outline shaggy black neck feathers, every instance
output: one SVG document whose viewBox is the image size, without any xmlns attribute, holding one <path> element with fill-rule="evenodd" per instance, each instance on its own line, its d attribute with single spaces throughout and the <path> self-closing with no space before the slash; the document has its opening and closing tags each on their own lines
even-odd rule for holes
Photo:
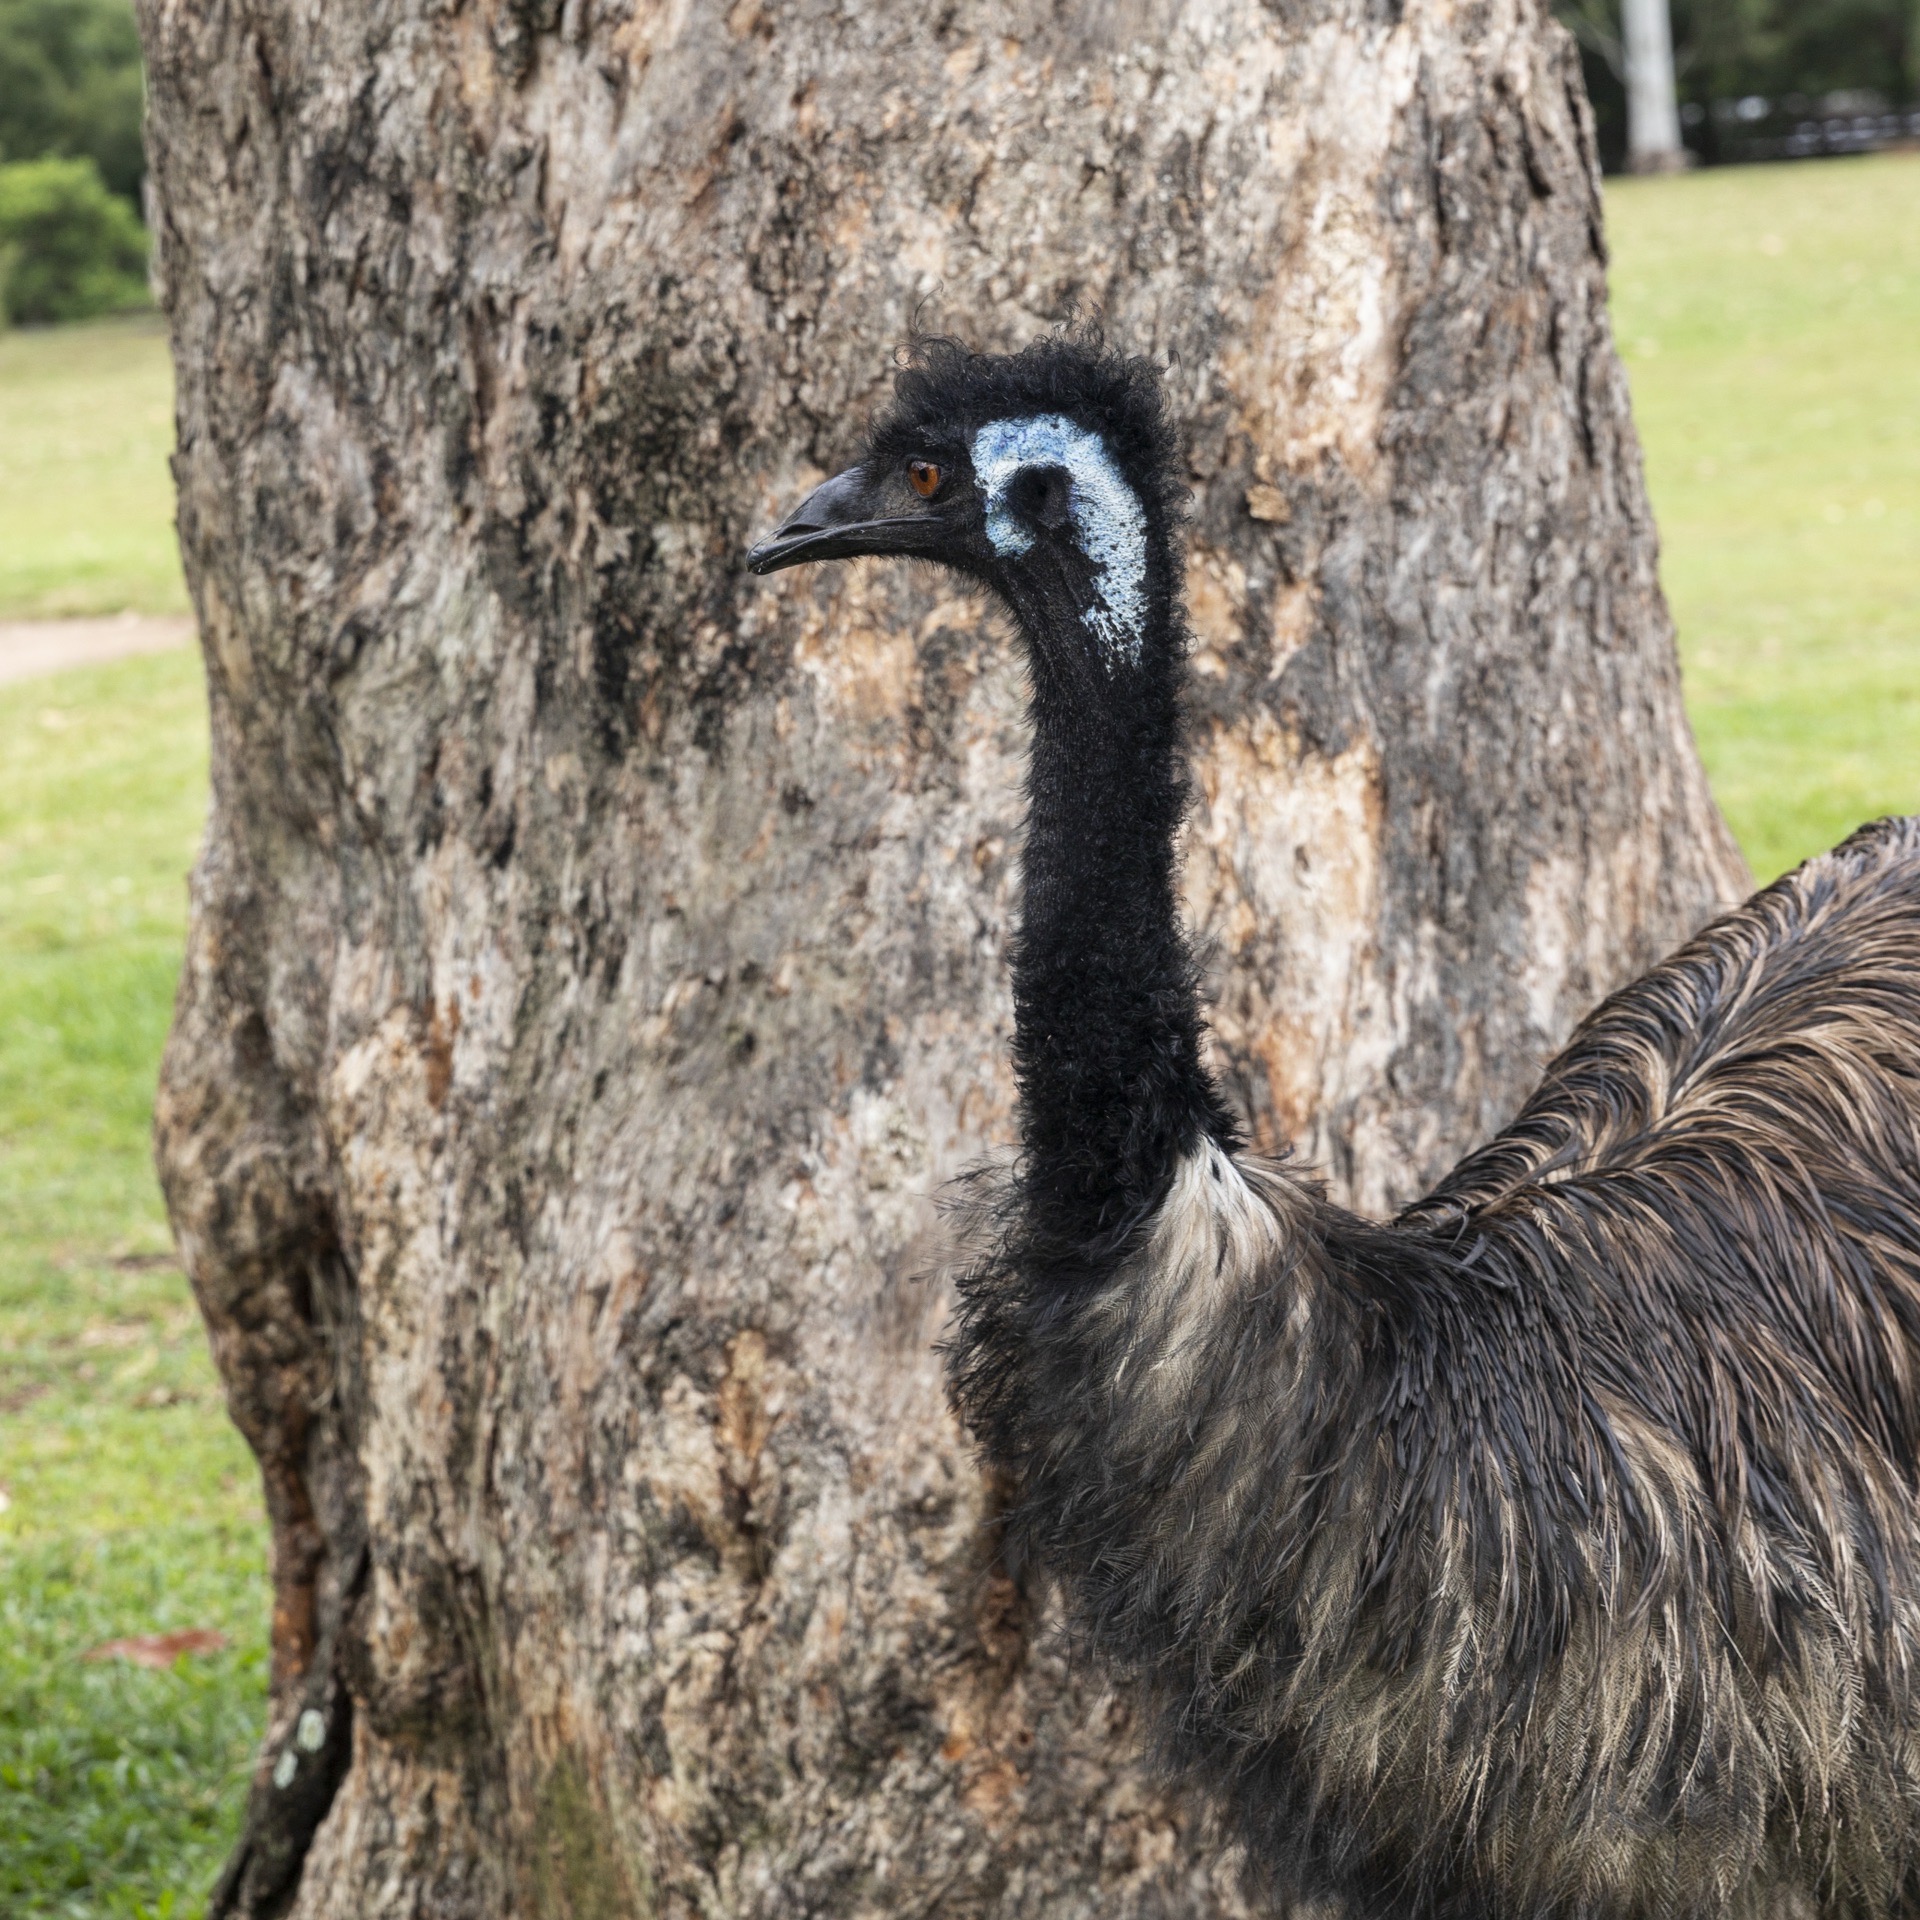
<svg viewBox="0 0 1920 1920">
<path fill-rule="evenodd" d="M 1160 1200 L 1177 1159 L 1204 1137 L 1230 1141 L 1234 1127 L 1203 1061 L 1197 980 L 1177 900 L 1177 841 L 1190 787 L 1180 709 L 1188 646 L 1181 603 L 1182 459 L 1152 364 L 1104 351 L 1097 341 L 1054 336 L 1011 356 L 978 355 L 949 340 L 923 341 L 897 383 L 895 407 L 874 431 L 863 466 L 871 473 L 946 445 L 989 505 L 984 546 L 947 557 L 982 580 L 1012 612 L 1030 666 L 1033 728 L 1022 906 L 1012 961 L 1028 1225 L 1075 1267 L 1077 1255 L 1112 1249 Z"/>
<path fill-rule="evenodd" d="M 1109 673 L 1077 646 L 1081 611 L 1067 594 L 1024 596 L 1016 611 L 1032 665 L 1034 738 L 1027 782 L 1028 816 L 1020 926 L 1012 958 L 1025 1175 L 1035 1226 L 1067 1247 L 1110 1247 L 1160 1201 L 1176 1161 L 1204 1136 L 1229 1141 L 1233 1127 L 1201 1055 L 1202 1023 L 1193 961 L 1182 924 L 1177 888 L 1177 839 L 1190 785 L 1178 702 L 1186 648 L 1172 592 L 1168 529 L 1152 527 L 1147 625 L 1138 666 Z"/>
</svg>

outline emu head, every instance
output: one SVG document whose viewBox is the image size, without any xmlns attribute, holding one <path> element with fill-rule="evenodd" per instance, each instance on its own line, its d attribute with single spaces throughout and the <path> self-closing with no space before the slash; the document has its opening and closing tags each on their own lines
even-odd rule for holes
<svg viewBox="0 0 1920 1920">
<path fill-rule="evenodd" d="M 1114 355 L 1083 339 L 1054 335 L 1012 356 L 979 355 L 947 340 L 924 341 L 896 379 L 894 405 L 873 427 L 859 461 L 812 492 L 773 534 L 746 556 L 749 569 L 762 575 L 805 561 L 891 554 L 941 564 L 985 585 L 1011 608 L 1041 665 L 1083 684 L 1090 666 L 1107 681 L 1141 665 L 1169 631 L 1174 592 L 1172 541 L 1181 495 L 1158 377 L 1148 362 Z"/>
</svg>

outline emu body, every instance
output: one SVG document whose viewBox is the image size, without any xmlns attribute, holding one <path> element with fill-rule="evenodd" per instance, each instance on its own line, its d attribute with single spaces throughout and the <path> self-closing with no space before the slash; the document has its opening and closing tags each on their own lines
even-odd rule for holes
<svg viewBox="0 0 1920 1920">
<path fill-rule="evenodd" d="M 821 490 L 750 561 L 759 569 L 859 552 L 916 554 L 971 575 L 1010 607 L 1031 666 L 1033 730 L 1022 922 L 1013 957 L 1022 1155 L 1011 1174 L 975 1184 L 979 1255 L 962 1277 L 950 1372 L 957 1406 L 988 1454 L 1016 1477 L 1015 1543 L 1051 1570 L 1086 1641 L 1151 1703 L 1162 1753 L 1226 1807 L 1276 1891 L 1340 1897 L 1364 1915 L 1661 1918 L 1774 1912 L 1893 1913 L 1920 1892 L 1920 821 L 1883 821 L 1758 895 L 1590 1016 L 1511 1127 L 1390 1224 L 1344 1213 L 1300 1167 L 1250 1155 L 1205 1065 L 1194 968 L 1176 905 L 1176 840 L 1185 804 L 1176 459 L 1150 370 L 1055 339 L 1005 359 L 936 344 L 907 373 L 859 468 Z M 1108 468 L 1138 506 L 1139 549 L 1119 547 Z"/>
</svg>

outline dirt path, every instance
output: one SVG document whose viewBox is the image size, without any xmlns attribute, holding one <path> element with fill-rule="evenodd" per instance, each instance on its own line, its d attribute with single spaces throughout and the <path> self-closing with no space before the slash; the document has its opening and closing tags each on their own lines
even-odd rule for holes
<svg viewBox="0 0 1920 1920">
<path fill-rule="evenodd" d="M 72 667 L 186 646 L 193 638 L 194 624 L 190 617 L 123 614 L 104 618 L 13 622 L 0 621 L 0 685 Z"/>
</svg>

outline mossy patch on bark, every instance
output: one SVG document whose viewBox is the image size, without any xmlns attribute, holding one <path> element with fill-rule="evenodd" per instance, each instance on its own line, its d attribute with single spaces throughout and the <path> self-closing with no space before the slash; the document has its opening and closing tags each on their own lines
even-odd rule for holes
<svg viewBox="0 0 1920 1920">
<path fill-rule="evenodd" d="M 532 1875 L 535 1911 L 541 1920 L 645 1920 L 655 1909 L 643 1872 L 637 1886 L 610 1835 L 611 1817 L 594 1795 L 579 1761 L 569 1754 L 561 1759 L 542 1784 L 533 1831 Z"/>
</svg>

